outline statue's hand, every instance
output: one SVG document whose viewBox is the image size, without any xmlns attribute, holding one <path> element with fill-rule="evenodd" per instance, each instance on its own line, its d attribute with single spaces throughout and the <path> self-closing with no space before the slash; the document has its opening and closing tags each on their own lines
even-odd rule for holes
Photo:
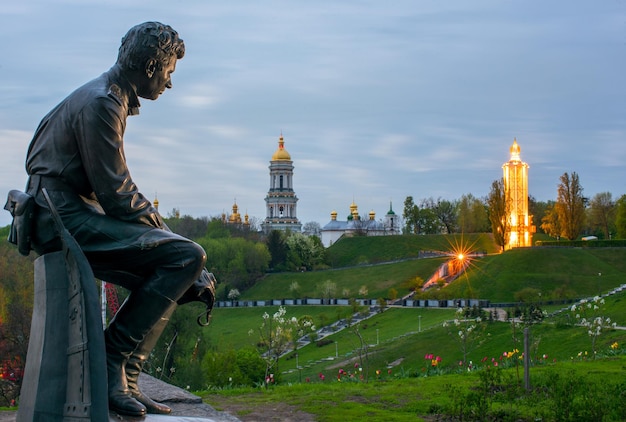
<svg viewBox="0 0 626 422">
<path fill-rule="evenodd" d="M 203 268 L 201 275 L 177 302 L 180 305 L 194 301 L 198 301 L 203 303 L 206 305 L 206 309 L 197 319 L 198 324 L 202 326 L 207 326 L 210 322 L 210 315 L 214 305 L 215 299 L 216 279 L 214 275 Z M 205 322 L 201 320 L 205 318 Z"/>
</svg>

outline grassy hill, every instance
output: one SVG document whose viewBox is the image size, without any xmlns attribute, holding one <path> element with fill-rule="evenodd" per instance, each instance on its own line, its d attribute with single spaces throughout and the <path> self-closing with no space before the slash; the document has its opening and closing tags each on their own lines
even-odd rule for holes
<svg viewBox="0 0 626 422">
<path fill-rule="evenodd" d="M 451 251 L 460 245 L 466 245 L 473 251 L 491 253 L 498 252 L 498 248 L 494 243 L 491 235 L 484 233 L 464 235 L 411 235 L 368 237 L 362 236 L 343 238 L 328 248 L 327 253 L 329 262 L 333 268 L 393 261 L 402 259 L 417 258 L 420 251 Z"/>
<path fill-rule="evenodd" d="M 415 259 L 420 250 L 450 250 L 459 245 L 474 245 L 473 250 L 488 251 L 491 255 L 474 258 L 467 273 L 440 291 L 451 298 L 473 297 L 498 302 L 514 302 L 516 292 L 528 288 L 536 289 L 538 301 L 569 297 L 583 298 L 606 292 L 626 282 L 626 248 L 527 248 L 498 253 L 489 236 L 470 237 L 422 236 L 404 236 L 343 239 L 327 251 L 336 264 L 362 264 L 354 266 L 314 272 L 270 274 L 242 296 L 245 300 L 293 297 L 289 289 L 290 283 L 297 282 L 301 287 L 300 297 L 320 297 L 319 285 L 328 279 L 336 283 L 338 292 L 347 289 L 353 298 L 363 284 L 367 286 L 370 298 L 385 297 L 390 288 L 396 288 L 401 295 L 407 292 L 406 281 L 418 276 L 426 280 L 445 258 Z M 283 359 L 281 365 L 285 380 L 296 382 L 304 377 L 314 377 L 321 373 L 332 373 L 340 366 L 347 366 L 354 362 L 360 347 L 360 337 L 369 345 L 368 366 L 373 371 L 393 366 L 393 371 L 419 371 L 424 365 L 424 355 L 432 353 L 441 356 L 445 365 L 451 366 L 462 357 L 458 342 L 441 324 L 455 316 L 453 309 L 392 308 L 359 324 L 358 336 L 352 327 L 329 336 L 323 345 L 312 344 L 299 350 L 297 362 L 293 354 Z M 584 329 L 563 323 L 562 315 L 532 328 L 536 356 L 545 354 L 558 361 L 572 360 L 581 352 L 590 351 L 590 340 Z M 255 338 L 247 333 L 261 325 L 263 312 L 274 313 L 278 307 L 216 309 L 212 328 L 206 332 L 209 342 L 219 348 L 254 344 Z M 470 359 L 477 361 L 499 357 L 503 352 L 521 348 L 521 344 L 512 341 L 512 327 L 510 323 L 495 322 L 488 325 L 484 342 L 473 350 Z M 349 307 L 333 306 L 288 306 L 288 316 L 311 315 L 319 327 L 344 318 L 353 313 Z M 605 313 L 620 325 L 626 326 L 626 292 L 606 298 Z M 606 351 L 615 342 L 626 345 L 626 331 L 612 329 L 601 337 L 598 349 Z M 374 264 L 390 259 L 396 262 Z M 297 370 L 297 364 L 304 369 Z"/>
<path fill-rule="evenodd" d="M 415 236 L 411 235 L 368 237 L 361 236 L 342 239 L 327 249 L 328 261 L 334 269 L 330 270 L 296 273 L 282 273 L 268 274 L 264 279 L 242 294 L 241 300 L 258 300 L 311 297 L 322 297 L 321 285 L 328 280 L 337 285 L 336 297 L 356 297 L 362 286 L 366 286 L 368 291 L 367 298 L 389 297 L 389 289 L 394 288 L 401 297 L 409 292 L 408 283 L 417 277 L 427 280 L 445 260 L 444 258 L 418 259 L 420 252 L 429 251 L 451 252 L 462 247 L 474 252 L 494 253 L 498 250 L 489 234 L 473 234 L 471 235 L 435 235 Z M 299 285 L 300 291 L 296 296 L 289 288 L 294 282 Z"/>
<path fill-rule="evenodd" d="M 543 301 L 591 296 L 620 285 L 626 280 L 626 248 L 524 248 L 498 253 L 490 234 L 473 235 L 445 236 L 441 235 L 419 236 L 358 237 L 342 239 L 327 250 L 329 260 L 336 269 L 330 270 L 296 273 L 280 273 L 270 274 L 242 295 L 241 300 L 258 300 L 313 297 L 323 297 L 321 287 L 324 282 L 330 281 L 336 285 L 335 297 L 361 297 L 358 293 L 362 286 L 367 287 L 369 298 L 389 297 L 389 289 L 395 289 L 400 297 L 410 292 L 409 282 L 417 277 L 426 281 L 446 258 L 416 259 L 420 251 L 450 251 L 461 248 L 475 252 L 488 252 L 487 256 L 473 258 L 466 273 L 438 292 L 430 291 L 429 295 L 439 298 L 472 298 L 485 299 L 495 302 L 516 302 L 516 293 L 528 288 L 537 289 L 537 301 Z M 289 287 L 295 282 L 300 287 L 299 293 L 293 293 Z"/>
<path fill-rule="evenodd" d="M 372 377 L 377 369 L 386 372 L 389 367 L 393 373 L 418 373 L 430 364 L 423 359 L 426 354 L 434 354 L 442 357 L 441 367 L 453 368 L 462 357 L 461 348 L 455 330 L 451 333 L 441 323 L 454 318 L 454 309 L 391 308 L 358 324 L 358 336 L 353 327 L 348 327 L 325 338 L 324 342 L 311 344 L 298 350 L 298 361 L 293 353 L 280 360 L 280 369 L 283 381 L 296 382 L 307 377 L 316 378 L 321 372 L 327 376 L 334 376 L 339 368 L 352 368 L 355 362 L 359 362 L 360 336 L 368 346 L 367 365 Z M 257 329 L 261 325 L 263 312 L 274 313 L 278 307 L 215 309 L 212 327 L 202 332 L 208 342 L 219 351 L 253 345 L 258 339 Z M 569 361 L 577 358 L 579 352 L 591 352 L 591 341 L 584 328 L 565 324 L 565 315 L 548 318 L 544 324 L 537 325 L 532 328 L 533 357 L 548 355 L 551 362 Z M 487 325 L 481 342 L 472 347 L 467 359 L 479 363 L 485 358 L 498 359 L 506 351 L 523 348 L 521 341 L 513 342 L 513 326 L 506 322 L 492 322 Z M 351 313 L 349 307 L 331 306 L 287 306 L 287 317 L 311 315 L 318 326 L 346 317 Z M 605 314 L 619 325 L 626 326 L 626 292 L 606 299 Z M 608 330 L 599 337 L 597 349 L 605 354 L 614 342 L 626 345 L 626 330 Z M 521 340 L 521 332 L 518 327 L 517 336 Z"/>
<path fill-rule="evenodd" d="M 453 297 L 472 297 L 486 299 L 496 302 L 515 302 L 515 293 L 527 288 L 536 289 L 540 294 L 536 301 L 593 296 L 626 282 L 626 248 L 524 248 L 511 250 L 501 254 L 488 256 L 474 261 L 465 275 L 447 287 L 448 294 Z"/>
<path fill-rule="evenodd" d="M 270 274 L 251 288 L 245 291 L 241 296 L 241 300 L 259 300 L 314 297 L 323 297 L 322 286 L 324 282 L 330 281 L 336 284 L 336 297 L 356 297 L 361 287 L 366 286 L 368 290 L 368 298 L 388 297 L 389 289 L 394 287 L 400 295 L 408 293 L 409 289 L 405 285 L 409 280 L 419 276 L 424 279 L 430 276 L 445 259 L 439 258 L 437 259 L 416 259 L 385 264 L 370 265 L 310 272 Z M 295 281 L 300 287 L 300 292 L 295 295 L 289 288 Z M 345 289 L 349 294 L 344 294 Z"/>
</svg>

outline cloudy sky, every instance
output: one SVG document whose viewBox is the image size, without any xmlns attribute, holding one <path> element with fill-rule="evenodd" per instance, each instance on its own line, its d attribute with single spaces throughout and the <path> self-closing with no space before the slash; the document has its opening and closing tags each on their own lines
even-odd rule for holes
<svg viewBox="0 0 626 422">
<path fill-rule="evenodd" d="M 294 188 L 299 199 L 297 213 L 301 222 L 328 223 L 332 209 L 345 219 L 353 199 L 363 215 L 374 209 L 380 219 L 390 206 L 400 214 L 405 197 L 457 199 L 466 194 L 485 197 L 493 180 L 500 178 L 514 138 L 520 143 L 522 159 L 530 165 L 529 194 L 542 201 L 554 199 L 560 174 L 577 171 L 586 196 L 608 191 L 616 198 L 626 193 L 626 2 L 622 0 L 586 1 L 416 0 L 396 1 L 230 1 L 27 0 L 5 1 L 0 9 L 0 35 L 3 45 L 0 63 L 0 194 L 25 185 L 24 157 L 34 129 L 45 114 L 75 88 L 102 73 L 115 62 L 120 39 L 132 25 L 151 19 L 172 25 L 185 41 L 187 54 L 178 64 L 171 89 L 155 102 L 143 100 L 140 115 L 129 118 L 125 141 L 126 156 L 135 182 L 150 200 L 157 196 L 164 216 L 175 208 L 194 217 L 219 215 L 237 202 L 241 212 L 261 220 L 266 214 L 264 198 L 269 188 L 269 162 L 281 133 L 294 162 Z M 1 211 L 0 227 L 10 223 L 9 213 Z"/>
</svg>

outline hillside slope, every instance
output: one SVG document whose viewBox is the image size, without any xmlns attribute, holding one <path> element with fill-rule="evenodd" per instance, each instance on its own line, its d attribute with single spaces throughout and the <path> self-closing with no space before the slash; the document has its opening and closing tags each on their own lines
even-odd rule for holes
<svg viewBox="0 0 626 422">
<path fill-rule="evenodd" d="M 408 236 L 358 237 L 343 239 L 327 249 L 328 259 L 336 269 L 298 273 L 282 273 L 270 274 L 241 296 L 243 300 L 258 300 L 313 297 L 321 297 L 329 295 L 322 289 L 325 282 L 334 285 L 333 297 L 363 297 L 375 299 L 381 297 L 390 298 L 393 288 L 399 298 L 409 293 L 412 282 L 417 278 L 427 280 L 446 259 L 445 257 L 417 259 L 421 251 L 451 251 L 460 249 L 489 254 L 485 256 L 473 257 L 468 270 L 455 281 L 440 290 L 434 289 L 424 293 L 418 292 L 418 297 L 443 299 L 466 298 L 486 299 L 495 302 L 514 302 L 523 290 L 537 296 L 536 300 L 541 301 L 592 296 L 618 286 L 626 281 L 626 248 L 522 248 L 499 253 L 490 235 L 479 234 L 460 236 Z M 366 289 L 367 295 L 358 294 Z"/>
<path fill-rule="evenodd" d="M 494 302 L 515 302 L 515 293 L 527 288 L 536 289 L 537 301 L 592 296 L 605 292 L 624 283 L 626 279 L 626 248 L 524 248 L 509 251 L 475 260 L 465 275 L 447 287 L 448 295 L 452 297 L 473 297 L 490 300 Z"/>
</svg>

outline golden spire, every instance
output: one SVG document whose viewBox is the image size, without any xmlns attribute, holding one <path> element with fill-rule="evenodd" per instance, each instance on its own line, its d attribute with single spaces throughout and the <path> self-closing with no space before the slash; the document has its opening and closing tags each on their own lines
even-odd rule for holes
<svg viewBox="0 0 626 422">
<path fill-rule="evenodd" d="M 510 152 L 511 156 L 510 161 L 520 161 L 520 152 L 521 150 L 519 146 L 516 141 L 516 138 L 514 138 L 514 142 L 510 148 Z"/>
</svg>

